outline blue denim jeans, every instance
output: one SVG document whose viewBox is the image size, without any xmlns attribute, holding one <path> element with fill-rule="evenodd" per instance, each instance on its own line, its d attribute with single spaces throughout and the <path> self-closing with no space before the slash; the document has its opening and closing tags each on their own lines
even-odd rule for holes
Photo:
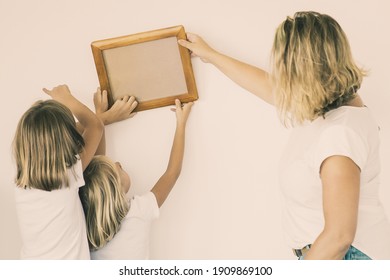
<svg viewBox="0 0 390 280">
<path fill-rule="evenodd" d="M 371 258 L 356 248 L 352 246 L 350 246 L 350 247 L 343 259 L 344 260 L 371 260 Z"/>
<path fill-rule="evenodd" d="M 352 246 L 350 246 L 350 247 L 343 259 L 344 260 L 371 260 L 371 258 L 356 248 Z M 302 257 L 299 257 L 299 260 L 304 260 L 304 256 L 300 256 Z"/>
</svg>

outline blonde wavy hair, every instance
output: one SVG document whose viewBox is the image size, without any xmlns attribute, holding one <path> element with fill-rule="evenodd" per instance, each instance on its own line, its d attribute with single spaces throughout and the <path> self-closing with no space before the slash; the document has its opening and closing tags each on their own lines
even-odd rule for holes
<svg viewBox="0 0 390 280">
<path fill-rule="evenodd" d="M 314 12 L 296 12 L 293 18 L 289 17 L 277 27 L 272 50 L 272 78 L 274 86 L 274 96 L 281 120 L 285 124 L 300 124 L 307 120 L 311 121 L 331 110 L 347 104 L 351 100 L 355 97 L 363 78 L 366 74 L 364 70 L 358 67 L 353 60 L 348 39 L 338 23 L 330 16 Z"/>
<path fill-rule="evenodd" d="M 107 156 L 95 156 L 90 163 L 84 172 L 85 186 L 80 189 L 79 194 L 83 206 L 86 219 L 87 233 L 89 244 L 91 250 L 96 250 L 101 248 L 109 242 L 115 235 L 119 231 L 121 223 L 123 219 L 129 211 L 129 204 L 125 197 L 125 195 L 121 188 L 121 183 L 119 174 L 114 163 Z"/>
<path fill-rule="evenodd" d="M 68 186 L 69 182 L 68 175 L 68 169 L 72 167 L 78 159 L 78 155 L 82 152 L 84 145 L 84 140 L 77 130 L 75 120 L 71 112 L 67 107 L 56 101 L 52 100 L 39 101 L 32 105 L 23 115 L 18 124 L 13 142 L 13 151 L 17 168 L 16 183 L 18 187 L 40 189 L 45 191 L 49 191 L 61 188 L 63 185 Z"/>
</svg>

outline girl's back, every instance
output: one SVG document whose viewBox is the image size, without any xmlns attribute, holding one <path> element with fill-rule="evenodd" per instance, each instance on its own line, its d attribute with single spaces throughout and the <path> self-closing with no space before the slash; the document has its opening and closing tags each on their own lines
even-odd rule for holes
<svg viewBox="0 0 390 280">
<path fill-rule="evenodd" d="M 136 260 L 149 259 L 149 244 L 152 221 L 159 216 L 159 208 L 155 196 L 151 191 L 141 196 L 135 196 L 130 202 L 130 209 L 125 218 L 121 222 L 121 229 L 116 233 L 115 237 L 102 248 L 96 251 L 91 251 L 91 259 L 99 259 L 103 260 L 114 259 L 132 259 Z"/>
<path fill-rule="evenodd" d="M 18 125 L 14 141 L 14 154 L 17 167 L 15 195 L 16 207 L 22 240 L 21 259 L 90 259 L 84 215 L 78 193 L 80 187 L 84 185 L 82 161 L 81 155 L 84 150 L 85 143 L 83 138 L 77 130 L 76 123 L 71 110 L 64 105 L 54 100 L 38 101 L 23 115 Z"/>
<path fill-rule="evenodd" d="M 21 253 L 21 259 L 90 259 L 89 253 L 84 215 L 78 194 L 79 188 L 84 185 L 82 173 L 81 161 L 79 159 L 74 166 L 74 172 L 68 169 L 69 179 L 69 187 L 65 187 L 56 190 L 48 191 L 32 188 L 15 188 L 16 205 L 23 246 Z"/>
</svg>

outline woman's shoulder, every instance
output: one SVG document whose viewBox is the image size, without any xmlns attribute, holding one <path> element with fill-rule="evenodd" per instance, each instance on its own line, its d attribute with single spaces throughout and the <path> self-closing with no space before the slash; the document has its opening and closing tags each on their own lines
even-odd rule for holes
<svg viewBox="0 0 390 280">
<path fill-rule="evenodd" d="M 378 128 L 377 122 L 372 113 L 370 109 L 366 106 L 357 107 L 355 106 L 342 106 L 338 108 L 331 111 L 325 115 L 325 122 L 329 125 L 342 125 L 350 127 L 353 129 L 356 128 L 360 128 L 369 129 L 373 127 Z"/>
</svg>

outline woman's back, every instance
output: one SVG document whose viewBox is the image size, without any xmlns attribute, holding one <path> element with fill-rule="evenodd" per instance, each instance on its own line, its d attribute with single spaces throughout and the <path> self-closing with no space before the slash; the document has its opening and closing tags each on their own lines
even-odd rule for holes
<svg viewBox="0 0 390 280">
<path fill-rule="evenodd" d="M 289 245 L 293 248 L 301 248 L 313 242 L 324 227 L 324 222 L 322 204 L 322 187 L 320 175 L 320 168 L 323 161 L 330 156 L 339 155 L 351 158 L 359 167 L 361 171 L 359 207 L 358 214 L 358 224 L 354 241 L 352 245 L 361 250 L 373 259 L 390 259 L 390 226 L 379 198 L 380 175 L 379 140 L 379 129 L 368 108 L 364 107 L 343 106 L 327 113 L 324 118 L 320 117 L 313 122 L 303 126 L 294 128 L 290 139 L 281 162 L 280 174 L 282 191 L 286 201 L 285 218 L 286 235 Z"/>
</svg>

